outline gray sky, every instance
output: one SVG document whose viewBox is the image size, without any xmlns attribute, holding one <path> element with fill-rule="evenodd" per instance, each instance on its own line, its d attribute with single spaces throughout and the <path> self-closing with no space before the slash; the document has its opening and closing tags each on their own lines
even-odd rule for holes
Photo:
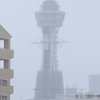
<svg viewBox="0 0 100 100">
<path fill-rule="evenodd" d="M 59 63 L 60 70 L 64 71 L 63 72 L 64 78 L 65 87 L 67 85 L 66 84 L 71 87 L 73 87 L 73 82 L 78 84 L 77 85 L 78 89 L 81 88 L 85 88 L 85 91 L 88 91 L 88 77 L 89 73 L 98 74 L 100 74 L 100 21 L 100 0 L 58 0 L 62 10 L 66 12 L 66 18 L 65 16 L 64 26 L 60 29 L 59 36 L 62 39 L 70 41 L 70 43 L 65 45 L 63 48 L 58 51 Z M 33 45 L 29 44 L 34 41 L 41 37 L 41 32 L 35 20 L 34 12 L 38 11 L 40 5 L 43 0 L 0 0 L 0 23 L 12 36 L 12 48 L 15 52 L 15 56 L 11 63 L 11 68 L 14 69 L 14 77 L 12 80 L 12 85 L 14 85 L 14 93 L 11 97 L 11 100 L 23 100 L 34 97 L 34 91 L 32 90 L 35 86 L 36 72 L 40 69 L 42 58 L 42 51 L 38 48 Z"/>
</svg>

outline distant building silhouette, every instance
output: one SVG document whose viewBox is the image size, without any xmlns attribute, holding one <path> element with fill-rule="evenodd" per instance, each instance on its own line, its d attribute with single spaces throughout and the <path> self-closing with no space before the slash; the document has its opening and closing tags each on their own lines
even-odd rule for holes
<svg viewBox="0 0 100 100">
<path fill-rule="evenodd" d="M 92 93 L 98 94 L 99 93 L 100 95 L 100 74 L 89 74 L 89 92 L 94 92 Z"/>
</svg>

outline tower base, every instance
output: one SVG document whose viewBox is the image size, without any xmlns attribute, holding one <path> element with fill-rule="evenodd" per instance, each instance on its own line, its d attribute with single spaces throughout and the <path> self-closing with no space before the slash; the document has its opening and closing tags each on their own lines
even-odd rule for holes
<svg viewBox="0 0 100 100">
<path fill-rule="evenodd" d="M 41 79 L 43 79 L 42 75 L 43 77 L 43 72 L 42 71 L 38 71 L 37 74 L 36 84 L 35 93 L 34 99 L 36 100 L 49 99 L 55 99 L 55 96 L 59 94 L 64 94 L 64 92 L 63 79 L 62 72 L 60 71 L 51 71 L 49 75 L 49 85 L 47 84 L 44 85 L 48 85 L 49 89 L 48 87 L 46 91 L 47 91 L 49 92 L 44 94 L 43 92 L 42 92 L 44 88 L 43 87 L 44 81 Z"/>
</svg>

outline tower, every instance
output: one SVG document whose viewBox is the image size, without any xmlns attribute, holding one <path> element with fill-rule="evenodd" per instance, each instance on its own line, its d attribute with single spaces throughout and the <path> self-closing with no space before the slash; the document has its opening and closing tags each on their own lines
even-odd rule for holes
<svg viewBox="0 0 100 100">
<path fill-rule="evenodd" d="M 43 46 L 43 61 L 40 72 L 38 70 L 36 82 L 35 93 L 34 99 L 54 99 L 56 94 L 64 94 L 64 90 L 63 81 L 62 72 L 60 71 L 59 70 L 57 55 L 57 45 L 60 43 L 57 40 L 57 35 L 59 31 L 59 28 L 63 25 L 64 15 L 65 17 L 65 12 L 60 11 L 60 7 L 56 1 L 54 0 L 45 0 L 41 6 L 40 7 L 40 11 L 36 12 L 35 14 L 38 26 L 41 28 L 41 31 L 43 35 L 43 40 L 41 42 Z"/>
<path fill-rule="evenodd" d="M 10 67 L 10 58 L 11 60 L 14 56 L 14 52 L 15 51 L 11 50 L 10 45 L 11 35 L 0 25 L 0 100 L 10 100 L 10 96 L 13 92 L 13 86 L 10 85 L 10 79 L 14 78 L 13 77 L 13 71 Z M 2 61 L 4 63 L 1 64 Z"/>
</svg>

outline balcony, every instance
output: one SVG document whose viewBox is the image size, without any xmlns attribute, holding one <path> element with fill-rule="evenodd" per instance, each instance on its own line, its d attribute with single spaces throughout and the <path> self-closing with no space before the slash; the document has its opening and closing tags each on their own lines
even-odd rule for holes
<svg viewBox="0 0 100 100">
<path fill-rule="evenodd" d="M 12 94 L 13 92 L 13 86 L 0 86 L 0 94 Z"/>
<path fill-rule="evenodd" d="M 14 57 L 14 51 L 9 49 L 4 49 L 0 48 L 0 60 L 8 60 Z"/>
<path fill-rule="evenodd" d="M 9 79 L 14 77 L 14 71 L 10 69 L 0 69 L 0 78 L 3 79 Z"/>
</svg>

